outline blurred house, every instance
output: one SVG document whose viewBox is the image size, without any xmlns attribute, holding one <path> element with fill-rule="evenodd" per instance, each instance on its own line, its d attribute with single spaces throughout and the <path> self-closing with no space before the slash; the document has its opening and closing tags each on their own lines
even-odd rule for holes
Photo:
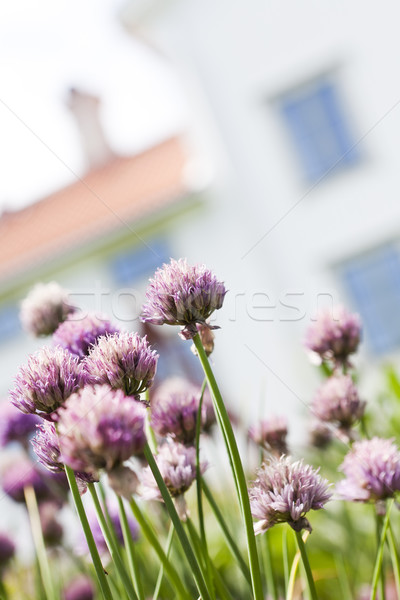
<svg viewBox="0 0 400 600">
<path fill-rule="evenodd" d="M 0 220 L 0 361 L 4 375 L 1 379 L 0 394 L 6 393 L 18 366 L 25 358 L 24 354 L 43 344 L 43 340 L 28 340 L 19 323 L 19 302 L 36 282 L 56 280 L 70 290 L 71 302 L 84 309 L 106 313 L 129 329 L 140 329 L 139 315 L 146 283 L 157 267 L 176 254 L 177 230 L 204 211 L 204 200 L 199 186 L 190 179 L 190 167 L 193 158 L 180 137 L 168 139 L 135 156 L 114 156 L 104 136 L 99 117 L 99 99 L 71 89 L 69 103 L 79 126 L 88 165 L 88 172 L 68 186 L 20 210 L 2 214 Z M 158 347 L 166 343 L 173 357 L 175 349 L 182 367 L 181 345 L 169 343 L 165 335 L 156 337 Z M 160 361 L 161 370 L 169 366 Z"/>
<path fill-rule="evenodd" d="M 362 315 L 365 329 L 364 359 L 375 362 L 396 355 L 400 347 L 400 320 L 397 315 L 400 305 L 400 179 L 397 156 L 400 127 L 400 81 L 395 74 L 400 44 L 396 28 L 400 13 L 397 3 L 391 2 L 385 7 L 385 30 L 377 30 L 379 7 L 359 1 L 329 4 L 310 2 L 273 3 L 256 0 L 237 2 L 129 0 L 121 18 L 132 34 L 148 41 L 174 64 L 184 82 L 192 114 L 188 129 L 197 148 L 211 161 L 214 174 L 214 210 L 210 235 L 201 248 L 190 246 L 193 256 L 212 262 L 229 283 L 227 327 L 218 337 L 228 352 L 234 383 L 241 394 L 256 397 L 266 388 L 267 410 L 273 410 L 277 401 L 286 407 L 309 402 L 312 388 L 309 380 L 310 370 L 301 349 L 302 334 L 320 306 L 344 302 Z"/>
</svg>

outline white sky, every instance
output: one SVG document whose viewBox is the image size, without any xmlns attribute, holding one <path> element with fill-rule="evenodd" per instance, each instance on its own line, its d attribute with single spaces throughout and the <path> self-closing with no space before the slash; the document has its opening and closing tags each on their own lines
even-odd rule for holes
<svg viewBox="0 0 400 600">
<path fill-rule="evenodd" d="M 77 130 L 71 114 L 64 104 L 68 89 L 73 86 L 100 95 L 103 101 L 103 121 L 110 144 L 116 152 L 130 153 L 184 128 L 185 106 L 179 83 L 171 67 L 155 52 L 134 40 L 125 33 L 115 17 L 121 4 L 121 0 L 14 0 L 0 5 L 0 210 L 18 208 L 70 182 L 74 177 L 69 168 L 80 174 L 85 169 Z M 63 164 L 40 140 L 44 142 L 68 167 Z"/>
</svg>

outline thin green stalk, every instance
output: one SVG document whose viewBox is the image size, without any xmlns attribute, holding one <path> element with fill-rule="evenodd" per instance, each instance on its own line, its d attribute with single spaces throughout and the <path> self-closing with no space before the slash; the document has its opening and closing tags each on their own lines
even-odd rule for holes
<svg viewBox="0 0 400 600">
<path fill-rule="evenodd" d="M 170 581 L 174 590 L 178 593 L 180 597 L 186 600 L 190 600 L 190 596 L 189 594 L 183 585 L 181 580 L 177 572 L 168 559 L 151 525 L 147 522 L 134 498 L 131 498 L 130 502 L 130 506 L 133 514 L 140 527 L 143 534 L 151 545 L 159 558 Z"/>
<path fill-rule="evenodd" d="M 388 536 L 387 535 L 388 541 L 391 558 L 394 575 L 396 590 L 398 598 L 400 598 L 400 565 L 399 556 L 396 547 L 393 533 L 392 528 L 389 521 Z"/>
<path fill-rule="evenodd" d="M 289 577 L 286 593 L 286 600 L 293 600 L 294 590 L 296 579 L 298 569 L 300 560 L 300 553 L 301 552 L 297 551 L 293 559 Z"/>
<path fill-rule="evenodd" d="M 198 563 L 182 524 L 179 517 L 172 499 L 153 455 L 147 442 L 144 449 L 144 454 L 158 486 L 167 510 L 172 521 L 190 567 L 199 592 L 203 600 L 211 600 L 211 598 Z"/>
<path fill-rule="evenodd" d="M 335 562 L 337 574 L 341 589 L 341 597 L 345 600 L 352 600 L 353 596 L 351 588 L 345 566 L 343 556 L 344 555 L 340 554 L 335 556 Z"/>
<path fill-rule="evenodd" d="M 164 573 L 164 567 L 163 563 L 161 563 L 159 572 L 155 588 L 153 594 L 153 600 L 158 600 L 158 597 Z M 167 540 L 165 552 L 167 559 L 168 559 L 172 544 L 174 532 L 174 528 L 172 522 L 169 529 Z"/>
<path fill-rule="evenodd" d="M 109 513 L 107 501 L 106 494 L 104 487 L 100 480 L 97 485 L 99 490 L 102 503 L 102 507 L 110 532 L 113 536 L 115 544 L 119 547 L 120 543 L 118 539 L 116 534 L 114 525 L 112 521 Z"/>
<path fill-rule="evenodd" d="M 138 566 L 134 543 L 132 537 L 127 518 L 123 502 L 120 496 L 118 496 L 119 514 L 122 531 L 126 550 L 128 558 L 129 569 L 135 590 L 139 600 L 145 600 L 145 596 Z"/>
<path fill-rule="evenodd" d="M 267 590 L 273 600 L 278 600 L 278 593 L 271 562 L 271 553 L 270 546 L 269 533 L 267 530 L 260 541 L 264 544 L 262 548 L 263 552 L 263 560 L 265 571 L 267 586 Z"/>
<path fill-rule="evenodd" d="M 231 595 L 223 579 L 217 569 L 213 564 L 213 570 L 215 581 L 217 591 L 221 600 L 233 600 Z"/>
<path fill-rule="evenodd" d="M 112 535 L 109 529 L 101 507 L 97 493 L 93 483 L 88 484 L 88 488 L 92 498 L 96 512 L 98 521 L 116 570 L 130 599 L 137 600 L 137 596 L 125 568 L 118 548 L 115 543 Z"/>
<path fill-rule="evenodd" d="M 378 546 L 376 559 L 373 573 L 373 577 L 371 585 L 371 594 L 370 596 L 371 600 L 375 600 L 378 587 L 379 581 L 383 579 L 382 567 L 383 559 L 384 547 L 387 531 L 389 526 L 391 510 L 395 499 L 391 499 L 387 507 L 386 513 L 380 532 L 380 536 Z M 383 593 L 381 589 L 381 600 L 384 600 L 385 596 L 384 597 L 385 591 L 383 588 Z"/>
<path fill-rule="evenodd" d="M 106 578 L 105 574 L 96 546 L 83 505 L 79 492 L 73 470 L 69 467 L 65 465 L 65 471 L 71 491 L 76 510 L 78 514 L 87 542 L 102 594 L 105 600 L 113 600 L 110 588 Z"/>
<path fill-rule="evenodd" d="M 200 534 L 201 542 L 204 552 L 204 557 L 206 565 L 207 577 L 209 581 L 213 582 L 211 571 L 212 572 L 208 550 L 205 527 L 202 494 L 202 479 L 200 459 L 200 439 L 202 420 L 202 410 L 204 393 L 207 383 L 206 378 L 203 382 L 200 395 L 199 405 L 197 413 L 195 438 L 196 458 L 196 482 L 197 502 Z M 215 590 L 211 590 L 213 595 Z"/>
<path fill-rule="evenodd" d="M 250 569 L 254 598 L 256 600 L 263 600 L 263 594 L 260 569 L 254 531 L 246 480 L 244 471 L 233 430 L 220 392 L 217 383 L 200 339 L 199 334 L 196 334 L 193 339 L 196 349 L 208 382 L 211 393 L 218 422 L 222 432 L 233 469 L 233 473 L 237 488 L 238 495 L 245 527 Z"/>
<path fill-rule="evenodd" d="M 282 531 L 282 546 L 283 568 L 284 574 L 285 590 L 285 594 L 288 590 L 289 578 L 289 565 L 288 542 L 288 528 L 284 527 Z"/>
<path fill-rule="evenodd" d="M 45 591 L 48 600 L 53 600 L 56 598 L 56 594 L 47 555 L 42 531 L 39 511 L 36 498 L 35 492 L 32 486 L 26 486 L 24 489 L 25 500 L 31 527 L 32 535 L 38 560 L 39 568 Z"/>
<path fill-rule="evenodd" d="M 207 563 L 208 556 L 206 554 L 207 550 L 202 546 L 202 542 L 189 516 L 186 521 L 186 525 L 189 533 L 189 537 L 197 555 L 199 565 L 202 572 L 204 578 L 207 583 L 210 594 L 213 600 L 215 600 L 215 593 L 213 576 L 211 573 L 211 569 L 207 568 L 210 562 Z"/>
<path fill-rule="evenodd" d="M 295 531 L 296 537 L 297 542 L 301 556 L 303 565 L 304 567 L 309 590 L 310 596 L 312 600 L 318 600 L 314 582 L 311 569 L 309 562 L 305 545 L 302 537 L 301 532 Z"/>
<path fill-rule="evenodd" d="M 235 557 L 242 572 L 251 587 L 251 577 L 249 569 L 245 562 L 235 541 L 231 534 L 219 508 L 204 478 L 202 478 L 202 488 L 216 519 L 219 524 L 231 553 Z"/>
</svg>

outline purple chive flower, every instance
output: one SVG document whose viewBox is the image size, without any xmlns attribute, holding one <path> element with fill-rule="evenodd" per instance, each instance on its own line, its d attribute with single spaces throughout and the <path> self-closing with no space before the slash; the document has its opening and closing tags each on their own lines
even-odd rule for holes
<svg viewBox="0 0 400 600">
<path fill-rule="evenodd" d="M 321 509 L 331 496 L 328 482 L 319 475 L 319 470 L 314 470 L 310 465 L 304 465 L 302 460 L 293 463 L 289 457 L 283 456 L 279 459 L 273 458 L 268 463 L 264 463 L 257 473 L 257 479 L 250 490 L 250 500 L 252 515 L 260 521 L 255 525 L 255 534 L 263 533 L 277 523 L 286 522 L 296 531 L 304 529 L 311 531 L 311 526 L 305 515 L 311 510 Z"/>
<path fill-rule="evenodd" d="M 326 425 L 319 420 L 315 419 L 311 424 L 309 432 L 309 443 L 316 448 L 321 449 L 325 448 L 329 445 L 333 438 L 332 428 Z"/>
<path fill-rule="evenodd" d="M 340 468 L 347 477 L 338 483 L 336 489 L 339 495 L 346 500 L 363 502 L 383 500 L 393 496 L 400 488 L 400 452 L 392 439 L 383 439 L 375 437 L 370 440 L 365 440 L 354 443 L 351 450 L 346 456 Z"/>
<path fill-rule="evenodd" d="M 40 463 L 47 469 L 54 474 L 64 472 L 64 465 L 61 459 L 61 454 L 59 438 L 55 427 L 53 423 L 44 420 L 37 428 L 37 433 L 31 442 L 35 453 Z M 99 480 L 91 473 L 77 471 L 75 474 L 80 492 L 85 493 L 87 484 Z"/>
<path fill-rule="evenodd" d="M 57 518 L 60 507 L 58 503 L 50 501 L 46 501 L 39 504 L 39 513 L 43 537 L 47 546 L 51 546 L 53 547 L 61 544 L 63 535 L 63 529 Z"/>
<path fill-rule="evenodd" d="M 85 360 L 85 368 L 89 383 L 109 384 L 112 388 L 123 390 L 126 395 L 136 396 L 143 392 L 151 386 L 156 372 L 158 357 L 157 353 L 148 344 L 146 336 L 142 338 L 136 333 L 122 332 L 100 338 L 95 346 L 91 348 L 89 356 Z"/>
<path fill-rule="evenodd" d="M 47 336 L 52 334 L 56 330 L 60 323 L 64 321 L 70 313 L 74 312 L 76 309 L 69 304 L 67 292 L 55 282 L 45 284 L 37 284 L 30 292 L 21 304 L 20 318 L 24 329 L 36 337 Z"/>
<path fill-rule="evenodd" d="M 15 387 L 10 392 L 11 403 L 24 413 L 36 413 L 43 417 L 57 410 L 73 392 L 77 391 L 83 382 L 83 372 L 77 358 L 72 356 L 68 351 L 58 347 L 53 348 L 45 347 L 28 357 L 27 365 L 21 366 L 15 380 Z"/>
<path fill-rule="evenodd" d="M 339 305 L 333 311 L 327 310 L 321 312 L 316 322 L 310 326 L 306 334 L 305 344 L 307 348 L 320 356 L 322 360 L 331 360 L 338 364 L 342 364 L 348 367 L 348 356 L 357 351 L 361 336 L 361 324 L 359 316 L 348 312 L 343 306 Z"/>
<path fill-rule="evenodd" d="M 158 325 L 166 324 L 171 325 L 183 325 L 182 336 L 186 339 L 192 339 L 197 332 L 197 324 L 207 325 L 206 321 L 214 311 L 222 307 L 226 291 L 223 283 L 217 280 L 214 274 L 203 265 L 199 264 L 194 266 L 188 265 L 185 259 L 171 260 L 170 264 L 165 264 L 157 270 L 146 292 L 146 303 L 143 308 L 142 321 Z"/>
<path fill-rule="evenodd" d="M 288 452 L 286 440 L 288 432 L 287 418 L 281 416 L 275 416 L 275 415 L 261 421 L 257 424 L 249 428 L 248 435 L 251 440 L 268 451 L 280 456 Z"/>
<path fill-rule="evenodd" d="M 69 398 L 65 406 L 60 412 L 58 428 L 62 460 L 76 471 L 83 471 L 96 474 L 99 469 L 112 470 L 134 455 L 142 452 L 146 441 L 144 430 L 145 407 L 125 396 L 121 390 L 114 390 L 104 384 L 103 386 L 87 386 Z"/>
<path fill-rule="evenodd" d="M 100 527 L 95 510 L 91 504 L 86 511 L 86 512 L 97 549 L 101 555 L 107 555 L 108 553 L 107 545 Z M 113 529 L 120 544 L 124 544 L 123 532 L 121 527 L 118 508 L 113 504 L 107 504 L 108 513 L 113 526 Z M 137 541 L 139 538 L 139 525 L 133 518 L 127 515 L 129 527 L 133 541 Z M 86 539 L 82 532 L 79 539 L 77 550 L 79 554 L 85 554 L 89 552 Z"/>
<path fill-rule="evenodd" d="M 7 400 L 0 405 L 0 446 L 3 447 L 7 446 L 10 442 L 19 442 L 25 446 L 30 436 L 35 430 L 36 426 L 40 420 L 36 415 L 23 413 Z"/>
<path fill-rule="evenodd" d="M 4 569 L 8 564 L 15 554 L 15 545 L 9 536 L 5 533 L 0 533 L 0 570 Z"/>
<path fill-rule="evenodd" d="M 95 596 L 95 588 L 90 578 L 83 575 L 76 578 L 72 581 L 64 588 L 63 593 L 63 600 L 94 600 Z"/>
<path fill-rule="evenodd" d="M 58 327 L 53 336 L 54 343 L 68 350 L 74 355 L 81 359 L 89 354 L 90 349 L 97 341 L 102 336 L 118 333 L 120 329 L 105 318 L 92 313 L 88 314 L 77 312 L 71 315 L 63 322 Z"/>
<path fill-rule="evenodd" d="M 338 424 L 341 429 L 350 429 L 353 424 L 363 416 L 366 402 L 360 400 L 357 389 L 350 376 L 346 375 L 340 376 L 333 376 L 327 379 L 319 388 L 313 401 L 312 408 L 315 415 L 322 421 Z"/>
<path fill-rule="evenodd" d="M 170 436 L 176 441 L 186 444 L 193 444 L 195 439 L 197 417 L 201 393 L 200 388 L 178 377 L 166 380 L 162 385 L 158 387 L 151 399 L 151 425 L 156 434 L 162 437 Z M 207 389 L 203 395 L 202 412 L 202 429 L 210 428 L 215 419 L 211 399 Z"/>
<path fill-rule="evenodd" d="M 38 500 L 45 500 L 52 496 L 46 481 L 44 474 L 40 472 L 28 458 L 19 458 L 5 467 L 2 473 L 2 487 L 4 492 L 12 499 L 17 502 L 21 503 L 25 503 L 24 488 L 30 486 L 34 489 Z"/>
<path fill-rule="evenodd" d="M 196 451 L 194 447 L 188 447 L 183 444 L 172 442 L 161 445 L 155 458 L 161 474 L 171 495 L 176 501 L 176 506 L 181 518 L 184 520 L 186 516 L 186 504 L 183 495 L 189 489 L 196 477 Z M 162 501 L 161 493 L 149 467 L 145 467 L 141 473 L 141 494 L 143 498 L 158 500 Z M 206 468 L 206 463 L 202 463 L 201 467 L 202 473 Z"/>
</svg>

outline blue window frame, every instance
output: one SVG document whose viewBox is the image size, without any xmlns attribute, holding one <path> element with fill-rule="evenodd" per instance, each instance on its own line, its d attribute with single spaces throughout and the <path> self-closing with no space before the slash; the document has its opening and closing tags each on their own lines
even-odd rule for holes
<svg viewBox="0 0 400 600">
<path fill-rule="evenodd" d="M 352 166 L 360 160 L 360 151 L 351 133 L 351 129 L 347 120 L 345 111 L 334 83 L 327 78 L 321 78 L 280 96 L 279 101 L 280 109 L 306 176 L 309 181 L 314 182 L 324 176 Z"/>
<path fill-rule="evenodd" d="M 129 285 L 145 277 L 152 275 L 157 268 L 170 259 L 170 251 L 166 240 L 152 240 L 148 242 L 148 246 L 143 245 L 139 247 L 129 248 L 117 255 L 112 261 L 110 266 L 116 281 L 119 285 Z"/>
<path fill-rule="evenodd" d="M 339 267 L 345 284 L 362 319 L 368 343 L 375 354 L 383 354 L 400 348 L 400 246 L 393 243 L 381 247 L 363 256 L 348 261 Z"/>
</svg>

